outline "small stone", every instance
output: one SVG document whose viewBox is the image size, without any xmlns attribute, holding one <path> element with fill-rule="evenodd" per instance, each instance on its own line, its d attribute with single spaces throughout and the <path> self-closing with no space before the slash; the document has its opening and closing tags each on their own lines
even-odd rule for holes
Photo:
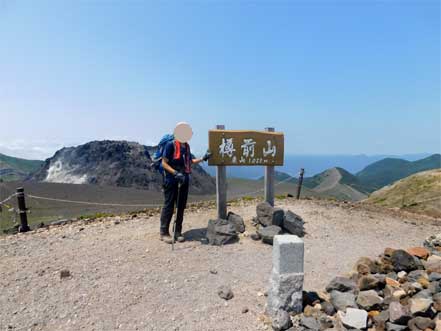
<svg viewBox="0 0 441 331">
<path fill-rule="evenodd" d="M 333 305 L 331 303 L 327 302 L 322 302 L 324 303 L 321 303 L 322 310 L 329 316 L 333 316 L 335 313 L 336 312 Z"/>
<path fill-rule="evenodd" d="M 427 312 L 430 308 L 433 303 L 434 302 L 430 299 L 418 298 L 413 298 L 409 300 L 410 308 L 410 312 L 413 314 L 417 314 L 421 313 L 423 314 Z"/>
<path fill-rule="evenodd" d="M 407 326 L 408 325 L 401 325 L 395 324 L 388 322 L 386 325 L 386 327 L 387 331 L 404 331 L 408 329 Z"/>
<path fill-rule="evenodd" d="M 379 283 L 378 279 L 375 277 L 371 275 L 367 275 L 361 277 L 358 282 L 358 286 L 361 291 L 374 289 L 378 287 Z"/>
<path fill-rule="evenodd" d="M 338 314 L 341 321 L 345 327 L 357 329 L 365 329 L 367 325 L 368 313 L 364 310 L 352 308 L 347 308 L 346 313 L 339 311 Z"/>
<path fill-rule="evenodd" d="M 217 274 L 218 273 L 216 269 L 211 269 L 208 271 L 212 274 Z"/>
<path fill-rule="evenodd" d="M 397 281 L 391 278 L 387 277 L 385 279 L 386 284 L 393 287 L 400 287 L 400 283 Z"/>
<path fill-rule="evenodd" d="M 252 233 L 250 236 L 251 239 L 255 241 L 257 241 L 261 240 L 261 236 L 257 233 Z"/>
<path fill-rule="evenodd" d="M 355 300 L 356 299 L 354 294 L 350 292 L 331 291 L 331 302 L 334 307 L 337 311 L 342 310 L 340 311 L 345 311 L 347 307 L 357 307 Z"/>
<path fill-rule="evenodd" d="M 395 291 L 392 294 L 393 298 L 397 299 L 398 300 L 399 300 L 407 295 L 406 291 L 403 290 L 403 289 L 399 289 Z"/>
<path fill-rule="evenodd" d="M 433 272 L 429 275 L 429 280 L 430 282 L 435 281 L 441 281 L 441 273 Z"/>
<path fill-rule="evenodd" d="M 119 220 L 115 220 L 114 223 L 114 225 L 116 225 L 120 224 L 120 221 Z"/>
<path fill-rule="evenodd" d="M 389 306 L 389 318 L 391 323 L 396 324 L 402 325 L 406 325 L 407 323 L 411 318 L 410 312 L 407 307 L 404 306 L 399 303 L 401 302 L 397 302 L 393 301 Z"/>
<path fill-rule="evenodd" d="M 398 280 L 399 279 L 405 279 L 407 275 L 407 272 L 403 271 L 401 271 L 397 273 Z"/>
<path fill-rule="evenodd" d="M 272 323 L 272 327 L 274 331 L 283 331 L 288 329 L 292 326 L 292 322 L 290 316 L 286 311 L 282 310 L 278 310 L 273 319 Z"/>
<path fill-rule="evenodd" d="M 380 297 L 375 290 L 369 290 L 367 291 L 361 291 L 358 295 L 356 303 L 357 303 L 359 307 L 365 310 L 367 310 L 378 309 L 383 302 L 383 298 Z"/>
<path fill-rule="evenodd" d="M 316 318 L 312 317 L 301 316 L 300 324 L 310 330 L 320 330 L 321 325 L 320 324 L 320 323 Z"/>
<path fill-rule="evenodd" d="M 64 269 L 60 271 L 60 279 L 62 279 L 67 278 L 71 276 L 70 271 L 68 269 Z"/>
<path fill-rule="evenodd" d="M 229 300 L 233 298 L 234 296 L 234 295 L 230 287 L 224 285 L 224 286 L 219 287 L 218 292 L 219 297 L 220 297 L 225 300 Z"/>
<path fill-rule="evenodd" d="M 430 254 L 429 250 L 423 247 L 414 247 L 407 249 L 407 251 L 410 255 L 415 256 L 422 259 L 427 259 Z"/>
<path fill-rule="evenodd" d="M 344 277 L 335 277 L 328 285 L 326 288 L 327 292 L 338 291 L 342 292 L 353 291 L 357 286 L 355 282 L 351 279 Z"/>
<path fill-rule="evenodd" d="M 391 262 L 396 272 L 403 271 L 409 272 L 410 271 L 417 269 L 417 263 L 412 255 L 403 250 L 397 250 L 392 253 L 391 260 Z"/>
<path fill-rule="evenodd" d="M 241 312 L 244 314 L 249 312 L 249 309 L 246 307 L 244 307 L 244 309 L 243 307 Z"/>
<path fill-rule="evenodd" d="M 429 318 L 423 317 L 417 317 L 412 319 L 408 322 L 408 326 L 410 330 L 419 330 L 434 329 L 436 325 L 434 321 Z"/>
</svg>

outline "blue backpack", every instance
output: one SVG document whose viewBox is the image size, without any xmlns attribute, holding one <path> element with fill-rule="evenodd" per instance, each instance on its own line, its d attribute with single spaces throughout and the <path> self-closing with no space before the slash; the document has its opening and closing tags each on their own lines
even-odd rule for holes
<svg viewBox="0 0 441 331">
<path fill-rule="evenodd" d="M 152 167 L 161 174 L 164 175 L 164 170 L 162 164 L 162 157 L 164 149 L 167 143 L 171 142 L 169 141 L 174 141 L 174 135 L 172 134 L 167 134 L 163 136 L 158 145 L 158 147 L 153 156 L 152 161 Z"/>
</svg>

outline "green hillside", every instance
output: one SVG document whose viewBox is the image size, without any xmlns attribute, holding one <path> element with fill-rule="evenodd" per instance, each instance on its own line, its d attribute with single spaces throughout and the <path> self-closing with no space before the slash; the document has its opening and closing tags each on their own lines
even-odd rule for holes
<svg viewBox="0 0 441 331">
<path fill-rule="evenodd" d="M 18 158 L 8 156 L 0 153 L 0 179 L 4 181 L 19 180 L 23 179 L 31 173 L 39 169 L 43 163 L 43 161 L 35 160 L 29 160 Z"/>
<path fill-rule="evenodd" d="M 420 213 L 436 217 L 441 217 L 441 169 L 435 169 L 414 174 L 372 193 L 365 203 L 373 204 L 390 208 L 396 208 L 413 212 Z"/>
<path fill-rule="evenodd" d="M 356 175 L 361 185 L 370 192 L 377 190 L 398 180 L 409 176 L 415 173 L 427 170 L 441 168 L 441 154 L 434 154 L 435 155 L 419 160 L 413 162 L 400 159 L 387 158 L 374 163 L 368 166 L 358 173 Z"/>
</svg>

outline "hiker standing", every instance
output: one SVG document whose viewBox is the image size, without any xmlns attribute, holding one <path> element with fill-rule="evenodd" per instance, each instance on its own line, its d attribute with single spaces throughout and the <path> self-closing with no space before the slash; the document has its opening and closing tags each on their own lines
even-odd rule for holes
<svg viewBox="0 0 441 331">
<path fill-rule="evenodd" d="M 164 170 L 164 183 L 163 187 L 164 195 L 164 205 L 162 209 L 160 223 L 160 239 L 165 242 L 172 243 L 172 238 L 169 231 L 170 224 L 173 216 L 175 204 L 177 205 L 175 240 L 179 242 L 183 242 L 182 228 L 184 213 L 186 206 L 188 195 L 191 170 L 192 164 L 197 164 L 207 160 L 212 156 L 208 151 L 203 158 L 193 158 L 188 142 L 191 138 L 193 133 L 191 127 L 186 123 L 180 121 L 175 128 L 173 138 L 166 142 L 163 148 L 162 157 L 162 166 Z"/>
</svg>

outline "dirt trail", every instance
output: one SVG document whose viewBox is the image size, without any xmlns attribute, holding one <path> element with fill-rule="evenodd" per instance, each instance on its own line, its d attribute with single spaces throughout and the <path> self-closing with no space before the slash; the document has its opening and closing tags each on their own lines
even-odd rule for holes
<svg viewBox="0 0 441 331">
<path fill-rule="evenodd" d="M 257 330 L 266 328 L 261 320 L 266 298 L 260 295 L 266 290 L 271 267 L 271 247 L 246 237 L 236 244 L 219 247 L 205 246 L 199 241 L 209 218 L 214 217 L 215 210 L 203 210 L 187 214 L 184 228 L 189 241 L 178 245 L 173 253 L 170 246 L 158 241 L 158 217 L 139 217 L 134 219 L 114 218 L 86 225 L 79 223 L 0 239 L 0 329 L 67 330 Z M 375 257 L 386 247 L 407 247 L 421 244 L 424 238 L 441 230 L 440 222 L 398 217 L 360 209 L 343 208 L 323 202 L 286 200 L 277 202 L 281 207 L 288 208 L 302 216 L 306 220 L 305 255 L 305 288 L 310 289 L 321 289 L 335 276 L 348 272 L 359 256 Z M 252 231 L 249 221 L 256 211 L 254 205 L 230 207 L 246 219 L 248 231 Z M 231 285 L 235 297 L 227 302 L 218 297 L 217 288 L 223 284 Z M 61 269 L 69 269 L 73 276 L 60 280 Z M 241 313 L 246 306 L 248 313 Z"/>
</svg>

